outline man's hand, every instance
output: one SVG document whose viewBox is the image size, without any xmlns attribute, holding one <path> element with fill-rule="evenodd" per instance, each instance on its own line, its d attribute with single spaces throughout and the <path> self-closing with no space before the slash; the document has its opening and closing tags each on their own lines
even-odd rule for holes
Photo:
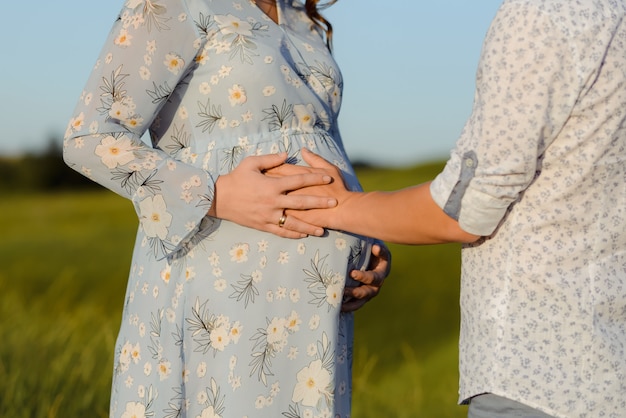
<svg viewBox="0 0 626 418">
<path fill-rule="evenodd" d="M 340 170 L 334 165 L 315 153 L 303 148 L 301 152 L 303 159 L 310 166 L 306 168 L 312 173 L 316 173 L 330 177 L 332 181 L 322 184 L 312 185 L 308 187 L 299 189 L 295 189 L 289 192 L 289 196 L 306 196 L 310 197 L 315 196 L 319 197 L 322 201 L 327 200 L 328 206 L 318 208 L 310 207 L 305 210 L 287 210 L 286 212 L 290 218 L 294 218 L 309 225 L 316 225 L 320 227 L 334 229 L 342 229 L 334 227 L 334 222 L 338 207 L 358 193 L 348 191 Z M 269 175 L 286 176 L 294 173 L 289 171 L 302 168 L 298 166 L 290 166 L 286 164 L 268 172 Z"/>
<path fill-rule="evenodd" d="M 391 254 L 387 247 L 382 244 L 375 244 L 372 248 L 372 255 L 367 271 L 354 270 L 350 273 L 352 278 L 362 283 L 362 285 L 355 287 L 347 287 L 344 291 L 344 301 L 342 305 L 342 312 L 348 312 L 355 311 L 363 306 L 378 294 L 387 276 L 389 275 L 391 267 Z"/>
</svg>

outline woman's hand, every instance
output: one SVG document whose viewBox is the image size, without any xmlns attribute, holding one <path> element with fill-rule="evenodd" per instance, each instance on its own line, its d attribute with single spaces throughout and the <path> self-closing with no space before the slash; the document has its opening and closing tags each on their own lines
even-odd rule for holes
<svg viewBox="0 0 626 418">
<path fill-rule="evenodd" d="M 376 296 L 377 296 L 387 276 L 389 275 L 391 267 L 391 254 L 389 250 L 383 243 L 372 246 L 371 258 L 369 263 L 368 270 L 363 271 L 359 270 L 354 270 L 350 273 L 352 278 L 362 283 L 362 285 L 354 287 L 346 287 L 344 291 L 344 299 L 341 308 L 343 312 L 347 312 L 354 311 L 360 308 Z"/>
<path fill-rule="evenodd" d="M 307 193 L 305 189 L 297 193 L 286 194 L 291 191 L 309 187 L 327 184 L 332 181 L 331 177 L 323 171 L 310 168 L 285 164 L 287 153 L 247 157 L 231 172 L 218 178 L 215 187 L 215 196 L 213 205 L 208 214 L 215 217 L 231 221 L 241 225 L 288 238 L 301 238 L 309 235 L 322 236 L 324 229 L 316 225 L 285 214 L 285 209 L 321 209 L 336 206 L 336 201 L 332 198 Z M 271 172 L 280 173 L 279 177 Z"/>
</svg>

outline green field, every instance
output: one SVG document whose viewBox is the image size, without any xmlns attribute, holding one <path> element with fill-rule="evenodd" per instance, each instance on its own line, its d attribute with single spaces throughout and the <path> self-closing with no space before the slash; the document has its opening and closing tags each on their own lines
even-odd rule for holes
<svg viewBox="0 0 626 418">
<path fill-rule="evenodd" d="M 114 342 L 120 318 L 137 219 L 129 202 L 108 191 L 58 194 L 4 195 L 0 200 L 0 418 L 25 417 L 103 417 L 107 414 Z M 467 410 L 456 405 L 457 367 L 459 245 L 434 247 L 391 246 L 393 257 L 392 273 L 379 296 L 357 313 L 353 408 L 354 418 L 463 417 Z M 366 190 L 399 188 L 431 178 L 441 166 L 435 164 L 408 169 L 361 169 L 358 174 Z"/>
</svg>

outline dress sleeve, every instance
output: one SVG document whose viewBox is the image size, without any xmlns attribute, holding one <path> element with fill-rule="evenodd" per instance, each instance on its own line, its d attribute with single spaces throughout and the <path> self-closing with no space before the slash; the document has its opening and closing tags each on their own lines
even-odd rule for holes
<svg viewBox="0 0 626 418">
<path fill-rule="evenodd" d="M 143 142 L 141 138 L 151 125 L 159 123 L 159 113 L 165 103 L 176 99 L 177 89 L 193 68 L 195 59 L 205 40 L 188 14 L 184 0 L 157 0 L 149 2 L 138 0 L 127 0 L 108 37 L 66 131 L 64 143 L 64 159 L 69 166 L 109 189 L 132 201 L 140 221 L 140 225 L 155 256 L 161 258 L 179 249 L 195 235 L 201 226 L 205 228 L 214 221 L 206 215 L 213 199 L 214 181 L 205 170 L 172 159 L 166 152 Z"/>
<path fill-rule="evenodd" d="M 476 89 L 472 113 L 444 169 L 431 184 L 431 193 L 435 202 L 467 232 L 485 236 L 492 233 L 504 217 L 508 208 L 531 183 L 538 169 L 542 154 L 555 138 L 571 114 L 582 86 L 581 61 L 577 41 L 554 21 L 550 14 L 524 1 L 510 1 L 503 4 L 493 21 L 484 42 L 476 79 Z"/>
</svg>

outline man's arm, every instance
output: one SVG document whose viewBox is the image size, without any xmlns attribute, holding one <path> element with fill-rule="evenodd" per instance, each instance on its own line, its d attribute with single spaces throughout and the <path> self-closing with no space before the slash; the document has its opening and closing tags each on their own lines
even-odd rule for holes
<svg viewBox="0 0 626 418">
<path fill-rule="evenodd" d="M 432 199 L 429 188 L 430 182 L 396 191 L 386 192 L 351 192 L 346 189 L 337 168 L 312 152 L 303 150 L 303 158 L 311 167 L 325 170 L 334 180 L 331 184 L 306 188 L 304 194 L 334 197 L 338 203 L 333 209 L 314 209 L 303 211 L 287 211 L 287 215 L 295 217 L 309 224 L 375 237 L 384 241 L 405 244 L 432 244 L 454 242 L 474 242 L 480 237 L 464 231 L 455 220 L 448 216 Z"/>
</svg>

